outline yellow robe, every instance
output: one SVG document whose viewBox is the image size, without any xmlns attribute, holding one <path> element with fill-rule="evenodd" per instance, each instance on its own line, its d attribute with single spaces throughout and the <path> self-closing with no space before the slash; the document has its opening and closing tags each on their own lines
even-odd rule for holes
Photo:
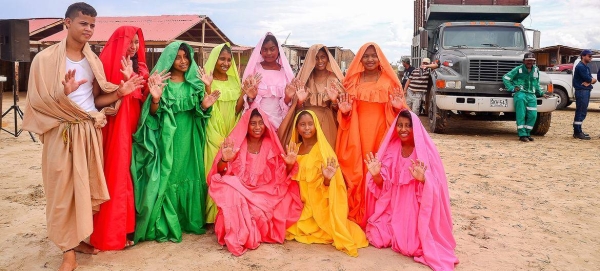
<svg viewBox="0 0 600 271">
<path fill-rule="evenodd" d="M 287 240 L 294 239 L 299 242 L 308 244 L 312 243 L 333 244 L 336 248 L 354 257 L 358 256 L 358 249 L 369 245 L 363 230 L 355 223 L 347 219 L 348 213 L 347 191 L 340 169 L 336 171 L 328 186 L 323 185 L 324 178 L 321 169 L 328 157 L 336 157 L 332 148 L 328 143 L 319 124 L 316 115 L 311 111 L 307 111 L 312 115 L 317 132 L 318 143 L 314 145 L 308 154 L 298 156 L 299 172 L 292 178 L 299 182 L 301 198 L 304 205 L 299 221 L 287 229 Z M 294 125 L 291 142 L 298 142 L 298 134 Z"/>
</svg>

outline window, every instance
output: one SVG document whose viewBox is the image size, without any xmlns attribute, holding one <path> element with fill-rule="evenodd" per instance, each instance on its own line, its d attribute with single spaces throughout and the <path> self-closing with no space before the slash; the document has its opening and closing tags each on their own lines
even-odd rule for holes
<svg viewBox="0 0 600 271">
<path fill-rule="evenodd" d="M 444 48 L 455 47 L 486 48 L 501 47 L 507 49 L 525 50 L 525 37 L 522 29 L 518 27 L 504 26 L 484 26 L 478 25 L 476 26 L 453 26 L 447 27 L 443 30 L 442 45 Z"/>
</svg>

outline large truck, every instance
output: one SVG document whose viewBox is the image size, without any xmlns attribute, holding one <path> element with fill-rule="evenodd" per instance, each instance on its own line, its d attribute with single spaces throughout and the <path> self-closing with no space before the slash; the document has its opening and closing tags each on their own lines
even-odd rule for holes
<svg viewBox="0 0 600 271">
<path fill-rule="evenodd" d="M 512 94 L 505 89 L 502 78 L 506 73 L 522 63 L 524 54 L 532 49 L 527 42 L 526 28 L 520 23 L 531 13 L 527 0 L 415 0 L 415 19 L 413 44 L 411 54 L 413 66 L 418 67 L 425 56 L 438 63 L 439 67 L 432 72 L 429 90 L 424 98 L 424 108 L 428 115 L 431 132 L 444 133 L 450 118 L 486 120 L 515 120 L 515 115 Z M 557 108 L 557 97 L 538 98 L 538 117 L 531 134 L 544 135 L 549 130 L 552 112 Z M 545 92 L 552 92 L 551 80 L 547 74 L 540 72 L 540 85 Z M 539 47 L 540 32 L 533 30 L 534 48 Z"/>
</svg>

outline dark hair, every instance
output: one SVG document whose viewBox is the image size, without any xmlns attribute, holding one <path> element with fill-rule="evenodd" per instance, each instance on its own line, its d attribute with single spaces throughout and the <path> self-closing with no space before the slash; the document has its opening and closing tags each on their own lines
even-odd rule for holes
<svg viewBox="0 0 600 271">
<path fill-rule="evenodd" d="M 326 54 L 327 54 L 327 49 L 326 51 L 325 47 L 322 47 L 318 50 L 320 51 Z"/>
<path fill-rule="evenodd" d="M 274 43 L 276 46 L 278 50 L 278 57 L 282 56 L 281 55 L 281 51 L 280 53 L 279 48 L 278 42 L 275 36 L 274 36 L 270 34 L 266 35 L 263 41 L 262 46 L 263 46 L 268 42 L 270 41 Z"/>
<path fill-rule="evenodd" d="M 224 45 L 219 54 L 220 54 L 225 51 L 226 51 L 230 54 L 232 54 L 231 48 L 229 46 L 225 45 Z"/>
<path fill-rule="evenodd" d="M 411 127 L 413 126 L 412 117 L 412 116 L 409 110 L 405 109 L 402 109 L 398 115 L 398 120 L 401 117 L 408 119 L 410 122 Z"/>
<path fill-rule="evenodd" d="M 255 108 L 251 113 L 250 119 L 251 118 L 257 116 L 261 117 L 262 119 L 262 116 L 258 110 L 258 109 Z"/>
<path fill-rule="evenodd" d="M 295 126 L 297 131 L 298 120 L 299 122 L 300 118 L 306 115 L 310 116 L 313 121 L 314 121 L 313 117 L 312 116 L 308 111 L 305 110 L 298 113 L 297 119 L 296 117 L 296 122 L 294 124 L 294 128 Z M 300 135 L 298 138 L 299 142 L 302 142 L 302 138 Z M 298 130 L 297 132 L 299 133 Z"/>
<path fill-rule="evenodd" d="M 135 55 L 130 58 L 130 59 L 132 62 L 132 66 L 133 70 L 136 74 L 139 73 L 139 61 L 137 52 L 136 51 Z"/>
<path fill-rule="evenodd" d="M 178 50 L 180 50 L 184 51 L 186 59 L 187 59 L 190 64 L 188 65 L 192 65 L 192 63 L 190 51 L 189 47 L 185 44 L 183 43 L 179 46 Z M 173 68 L 174 63 L 171 67 L 172 70 Z"/>
<path fill-rule="evenodd" d="M 270 34 L 268 34 L 264 39 L 262 46 L 264 46 L 268 41 L 272 41 L 276 46 L 278 46 L 278 42 L 275 36 L 274 36 Z"/>
<path fill-rule="evenodd" d="M 97 13 L 95 9 L 90 5 L 84 2 L 79 2 L 71 4 L 68 8 L 65 14 L 65 18 L 68 18 L 73 19 L 77 17 L 80 11 L 83 15 L 87 15 L 92 17 L 96 17 Z"/>
</svg>

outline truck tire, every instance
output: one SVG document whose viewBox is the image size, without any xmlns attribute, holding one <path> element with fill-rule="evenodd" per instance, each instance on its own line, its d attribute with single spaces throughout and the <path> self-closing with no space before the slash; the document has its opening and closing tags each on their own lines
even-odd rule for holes
<svg viewBox="0 0 600 271">
<path fill-rule="evenodd" d="M 428 94 L 429 98 L 428 111 L 428 116 L 430 127 L 431 132 L 436 133 L 444 133 L 447 127 L 447 119 L 448 113 L 446 110 L 442 110 L 437 107 L 435 96 L 436 91 L 432 88 Z"/>
<path fill-rule="evenodd" d="M 566 90 L 562 89 L 563 88 L 556 86 L 558 85 L 554 85 L 554 90 L 552 94 L 552 96 L 557 97 L 557 105 L 556 109 L 563 109 L 568 106 L 569 100 Z"/>
<path fill-rule="evenodd" d="M 552 112 L 546 112 L 542 113 L 537 113 L 537 117 L 536 122 L 531 132 L 531 134 L 541 136 L 545 135 L 548 132 L 551 125 L 551 116 Z"/>
</svg>

